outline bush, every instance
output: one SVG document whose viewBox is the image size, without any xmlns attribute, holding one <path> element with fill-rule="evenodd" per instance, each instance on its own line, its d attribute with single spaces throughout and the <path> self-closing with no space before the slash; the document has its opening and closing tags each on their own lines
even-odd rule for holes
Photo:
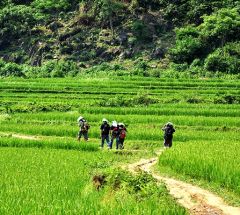
<svg viewBox="0 0 240 215">
<path fill-rule="evenodd" d="M 71 7 L 70 0 L 34 0 L 33 4 L 31 5 L 38 9 L 43 11 L 44 12 L 50 13 L 54 12 L 63 11 L 69 10 Z"/>
<path fill-rule="evenodd" d="M 13 76 L 16 77 L 24 77 L 25 75 L 22 70 L 22 66 L 19 65 L 15 63 L 7 63 L 1 60 L 0 61 L 0 76 L 5 77 Z"/>
<path fill-rule="evenodd" d="M 225 96 L 222 96 L 214 98 L 214 103 L 217 104 L 239 104 L 240 102 L 240 96 L 227 95 L 223 95 Z"/>
<path fill-rule="evenodd" d="M 194 104 L 202 103 L 204 101 L 200 98 L 194 97 L 189 97 L 191 98 L 187 98 L 186 101 L 187 103 Z"/>
<path fill-rule="evenodd" d="M 184 63 L 180 64 L 171 63 L 170 66 L 171 69 L 178 72 L 183 72 L 187 70 L 188 68 L 188 64 Z"/>
<path fill-rule="evenodd" d="M 240 43 L 231 43 L 222 48 L 220 48 L 215 51 L 211 54 L 205 59 L 204 68 L 207 70 L 215 72 L 218 71 L 232 74 L 236 74 L 240 73 Z"/>
<path fill-rule="evenodd" d="M 65 61 L 61 60 L 59 61 L 54 60 L 46 62 L 43 66 L 42 65 L 41 72 L 39 73 L 39 77 L 58 77 L 75 76 L 79 71 L 79 69 L 76 63 L 72 61 Z"/>
<path fill-rule="evenodd" d="M 199 58 L 202 54 L 203 45 L 200 39 L 198 38 L 194 38 L 193 36 L 189 35 L 179 40 L 177 40 L 176 43 L 175 48 L 174 46 L 171 50 L 170 48 L 170 56 L 174 63 L 181 63 L 185 62 L 190 63 L 196 58 Z"/>
<path fill-rule="evenodd" d="M 55 66 L 53 71 L 51 72 L 51 76 L 54 77 L 60 77 L 71 76 L 75 76 L 79 71 L 78 67 L 76 63 L 72 61 L 62 61 L 60 60 Z"/>
<path fill-rule="evenodd" d="M 148 71 L 149 67 L 148 63 L 143 59 L 140 58 L 136 60 L 134 64 L 134 75 L 140 75 L 138 76 L 148 77 L 150 75 Z"/>
</svg>

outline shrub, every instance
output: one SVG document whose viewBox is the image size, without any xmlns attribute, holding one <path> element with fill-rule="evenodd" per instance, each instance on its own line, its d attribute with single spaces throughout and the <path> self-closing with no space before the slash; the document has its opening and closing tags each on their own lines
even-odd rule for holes
<svg viewBox="0 0 240 215">
<path fill-rule="evenodd" d="M 187 98 L 186 101 L 187 103 L 194 104 L 201 103 L 204 101 L 200 98 L 194 97 L 189 97 L 191 98 Z"/>
<path fill-rule="evenodd" d="M 236 74 L 240 73 L 240 43 L 231 43 L 222 48 L 219 48 L 216 50 L 206 58 L 204 65 L 204 68 L 210 71 L 214 71 L 215 72 L 217 71 L 224 72 L 232 74 Z"/>
<path fill-rule="evenodd" d="M 185 62 L 190 63 L 196 58 L 197 58 L 201 55 L 203 47 L 203 45 L 200 39 L 198 38 L 194 38 L 193 36 L 189 35 L 179 40 L 177 40 L 176 43 L 175 48 L 174 46 L 171 50 L 170 48 L 170 56 L 172 60 L 176 63 L 181 63 Z M 181 31 L 180 29 L 179 31 Z"/>
<path fill-rule="evenodd" d="M 23 77 L 25 76 L 22 70 L 22 66 L 18 65 L 19 64 L 8 62 L 10 63 L 3 62 L 1 59 L 0 62 L 0 76 L 7 77 L 11 76 L 18 77 Z"/>
<path fill-rule="evenodd" d="M 171 69 L 175 71 L 182 72 L 186 71 L 188 69 L 188 65 L 185 63 L 179 64 L 171 63 L 170 66 Z"/>
<path fill-rule="evenodd" d="M 71 76 L 75 76 L 79 71 L 78 67 L 76 63 L 72 61 L 65 61 L 61 60 L 56 64 L 55 65 L 53 72 L 52 70 L 51 76 L 54 77 L 60 77 Z"/>
<path fill-rule="evenodd" d="M 148 77 L 149 75 L 148 71 L 147 71 L 149 68 L 149 66 L 147 62 L 143 59 L 140 58 L 136 60 L 134 64 L 134 73 L 135 75 L 139 75 L 144 77 Z"/>
<path fill-rule="evenodd" d="M 65 11 L 71 8 L 70 0 L 33 0 L 35 1 L 31 4 L 36 8 L 42 10 L 44 12 L 50 13 L 63 10 Z"/>
<path fill-rule="evenodd" d="M 158 100 L 151 97 L 147 94 L 145 93 L 140 93 L 135 97 L 133 97 L 132 102 L 133 100 L 133 104 L 137 105 L 141 105 L 148 106 L 148 105 L 158 103 Z"/>
<path fill-rule="evenodd" d="M 217 104 L 239 104 L 240 102 L 240 98 L 239 96 L 229 95 L 225 95 L 218 97 L 214 98 L 214 103 Z"/>
<path fill-rule="evenodd" d="M 198 24 L 202 23 L 203 19 L 202 15 L 209 15 L 217 9 L 224 8 L 226 7 L 231 8 L 238 4 L 238 0 L 210 0 L 212 1 L 206 0 L 193 0 L 189 1 L 183 0 L 158 0 L 159 4 L 163 8 L 162 13 L 165 18 L 175 24 L 182 25 L 182 23 L 186 22 L 191 23 Z"/>
<path fill-rule="evenodd" d="M 40 77 L 62 77 L 71 76 L 75 76 L 79 71 L 78 67 L 76 63 L 72 61 L 67 61 L 61 60 L 59 61 L 53 60 L 47 62 L 42 66 L 41 71 L 39 74 Z"/>
</svg>

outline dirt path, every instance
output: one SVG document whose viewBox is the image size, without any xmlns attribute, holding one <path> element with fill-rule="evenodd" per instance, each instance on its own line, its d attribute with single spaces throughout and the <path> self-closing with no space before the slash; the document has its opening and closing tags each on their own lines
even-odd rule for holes
<svg viewBox="0 0 240 215">
<path fill-rule="evenodd" d="M 240 208 L 234 207 L 228 205 L 219 197 L 208 191 L 198 187 L 185 182 L 166 177 L 161 176 L 151 171 L 151 167 L 158 163 L 158 157 L 147 159 L 142 159 L 138 162 L 128 165 L 127 169 L 133 173 L 137 173 L 139 171 L 144 171 L 152 175 L 156 179 L 165 183 L 170 193 L 181 205 L 189 210 L 190 214 L 197 215 L 240 215 Z M 157 155 L 160 155 L 164 150 L 157 151 Z"/>
<path fill-rule="evenodd" d="M 10 135 L 15 138 L 17 138 L 29 140 L 39 140 L 40 138 L 35 136 L 25 135 L 15 134 Z"/>
</svg>

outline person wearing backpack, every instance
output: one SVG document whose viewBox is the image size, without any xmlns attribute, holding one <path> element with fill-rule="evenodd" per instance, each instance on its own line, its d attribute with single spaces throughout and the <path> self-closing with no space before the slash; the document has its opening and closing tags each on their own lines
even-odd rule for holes
<svg viewBox="0 0 240 215">
<path fill-rule="evenodd" d="M 112 149 L 112 146 L 115 139 L 116 139 L 116 141 L 117 143 L 118 133 L 119 128 L 118 125 L 116 121 L 112 121 L 112 124 L 110 128 L 110 133 L 111 139 L 109 145 L 109 149 Z"/>
<path fill-rule="evenodd" d="M 116 149 L 124 149 L 124 141 L 126 137 L 127 130 L 124 124 L 123 123 L 119 123 L 119 129 L 118 133 L 117 144 Z"/>
<path fill-rule="evenodd" d="M 90 125 L 88 123 L 84 118 L 85 117 L 80 116 L 77 120 L 79 127 L 80 128 L 78 134 L 78 140 L 79 142 L 82 136 L 83 136 L 85 141 L 88 141 L 88 130 L 90 129 Z"/>
<path fill-rule="evenodd" d="M 175 131 L 175 130 L 172 123 L 170 122 L 167 123 L 167 125 L 166 123 L 162 129 L 164 132 L 164 147 L 168 148 L 172 147 L 172 144 L 173 134 Z"/>
<path fill-rule="evenodd" d="M 104 144 L 105 140 L 106 140 L 108 147 L 110 143 L 109 140 L 110 125 L 108 123 L 107 119 L 104 118 L 102 121 L 102 123 L 100 127 L 100 131 L 101 143 L 101 148 L 105 147 L 104 146 Z"/>
</svg>

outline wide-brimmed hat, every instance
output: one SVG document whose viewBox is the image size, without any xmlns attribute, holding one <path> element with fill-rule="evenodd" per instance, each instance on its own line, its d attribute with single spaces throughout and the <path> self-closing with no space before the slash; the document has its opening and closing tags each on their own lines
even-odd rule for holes
<svg viewBox="0 0 240 215">
<path fill-rule="evenodd" d="M 79 121 L 85 118 L 82 116 L 80 116 L 77 121 Z"/>
<path fill-rule="evenodd" d="M 117 121 L 112 121 L 112 125 L 113 127 L 117 127 Z"/>
</svg>

